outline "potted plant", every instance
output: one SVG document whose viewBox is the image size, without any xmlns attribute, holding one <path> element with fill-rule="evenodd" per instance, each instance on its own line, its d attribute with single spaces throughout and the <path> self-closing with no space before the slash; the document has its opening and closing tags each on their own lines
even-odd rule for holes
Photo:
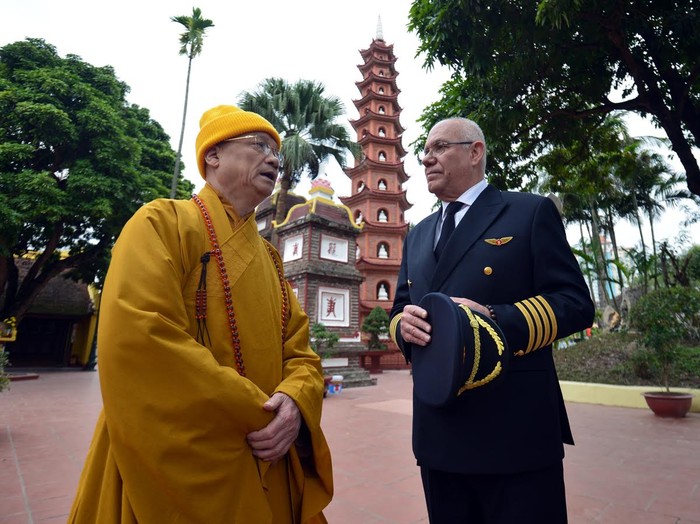
<svg viewBox="0 0 700 524">
<path fill-rule="evenodd" d="M 632 327 L 640 333 L 644 352 L 641 356 L 660 377 L 664 391 L 652 391 L 643 393 L 648 405 L 655 415 L 663 417 L 684 417 L 690 409 L 693 395 L 681 392 L 671 392 L 670 387 L 670 377 L 679 359 L 679 345 L 683 340 L 698 339 L 700 331 L 700 291 L 689 287 L 671 287 L 657 289 L 641 297 L 630 309 L 630 322 Z"/>
<path fill-rule="evenodd" d="M 2 344 L 0 344 L 0 392 L 9 387 L 10 380 L 9 377 L 5 371 L 5 367 L 9 365 L 8 355 L 4 348 Z"/>
<path fill-rule="evenodd" d="M 323 324 L 317 322 L 311 325 L 310 330 L 310 343 L 313 350 L 323 359 L 328 357 L 331 351 L 340 338 L 336 333 L 332 332 Z M 332 379 L 332 375 L 324 375 L 324 391 L 323 396 L 326 397 L 328 389 Z"/>
<path fill-rule="evenodd" d="M 364 320 L 361 327 L 361 331 L 369 336 L 367 344 L 368 351 L 361 355 L 361 358 L 368 357 L 370 361 L 369 369 L 370 373 L 382 373 L 380 360 L 382 355 L 377 352 L 386 350 L 386 346 L 379 337 L 388 335 L 390 320 L 387 312 L 380 306 L 375 306 Z"/>
<path fill-rule="evenodd" d="M 11 316 L 0 322 L 0 392 L 9 387 L 10 378 L 5 371 L 5 369 L 9 364 L 9 359 L 8 354 L 5 350 L 5 343 L 15 341 L 17 333 L 17 322 L 15 317 Z"/>
</svg>

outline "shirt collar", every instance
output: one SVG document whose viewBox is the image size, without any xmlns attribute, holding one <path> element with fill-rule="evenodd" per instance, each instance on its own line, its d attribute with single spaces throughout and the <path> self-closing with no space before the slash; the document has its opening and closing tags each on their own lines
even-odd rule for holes
<svg viewBox="0 0 700 524">
<path fill-rule="evenodd" d="M 455 200 L 464 204 L 467 208 L 472 205 L 477 198 L 481 193 L 488 185 L 487 180 L 483 179 L 478 182 L 469 188 Z M 444 215 L 446 209 L 449 202 L 442 202 L 442 214 Z M 464 208 L 459 212 L 466 211 Z"/>
</svg>

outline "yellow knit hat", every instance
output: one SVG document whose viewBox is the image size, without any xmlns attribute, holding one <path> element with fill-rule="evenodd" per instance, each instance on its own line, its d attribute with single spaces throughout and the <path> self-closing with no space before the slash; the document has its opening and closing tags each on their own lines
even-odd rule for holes
<svg viewBox="0 0 700 524">
<path fill-rule="evenodd" d="M 229 105 L 219 105 L 204 112 L 200 120 L 200 131 L 196 139 L 196 150 L 198 166 L 200 174 L 204 179 L 206 174 L 204 156 L 207 150 L 216 144 L 227 139 L 253 132 L 263 132 L 269 134 L 276 142 L 278 147 L 282 146 L 280 136 L 273 126 L 264 118 L 256 113 L 245 111 L 237 107 Z"/>
</svg>

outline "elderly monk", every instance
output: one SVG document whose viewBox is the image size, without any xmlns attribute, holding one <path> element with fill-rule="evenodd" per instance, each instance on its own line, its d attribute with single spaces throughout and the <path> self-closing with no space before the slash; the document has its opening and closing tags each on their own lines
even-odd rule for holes
<svg viewBox="0 0 700 524">
<path fill-rule="evenodd" d="M 280 166 L 280 136 L 267 119 L 233 106 L 218 106 L 203 113 L 196 145 L 198 167 L 207 185 L 189 201 L 160 199 L 143 206 L 126 225 L 116 243 L 104 287 L 98 339 L 100 378 L 104 408 L 99 419 L 68 522 L 75 523 L 204 524 L 223 523 L 326 523 L 322 513 L 332 497 L 331 455 L 320 427 L 323 383 L 319 357 L 310 349 L 308 319 L 286 281 L 279 253 L 258 234 L 253 209 L 272 193 Z"/>
</svg>

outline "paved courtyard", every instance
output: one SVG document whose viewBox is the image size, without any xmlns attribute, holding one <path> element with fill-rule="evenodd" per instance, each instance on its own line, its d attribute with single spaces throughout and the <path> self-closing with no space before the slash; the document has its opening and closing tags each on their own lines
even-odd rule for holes
<svg viewBox="0 0 700 524">
<path fill-rule="evenodd" d="M 569 403 L 568 408 L 577 446 L 568 448 L 565 465 L 570 523 L 639 524 L 700 524 L 700 413 L 691 413 L 686 419 L 670 420 L 656 418 L 647 409 L 621 408 Z M 100 406 L 98 373 L 78 371 L 41 371 L 38 379 L 12 382 L 11 389 L 0 394 L 0 524 L 50 524 L 65 523 Z M 380 373 L 377 386 L 347 389 L 324 400 L 323 426 L 334 457 L 335 498 L 325 512 L 330 524 L 399 524 L 428 523 L 418 472 L 410 447 L 411 405 L 411 378 L 407 370 Z"/>
</svg>

